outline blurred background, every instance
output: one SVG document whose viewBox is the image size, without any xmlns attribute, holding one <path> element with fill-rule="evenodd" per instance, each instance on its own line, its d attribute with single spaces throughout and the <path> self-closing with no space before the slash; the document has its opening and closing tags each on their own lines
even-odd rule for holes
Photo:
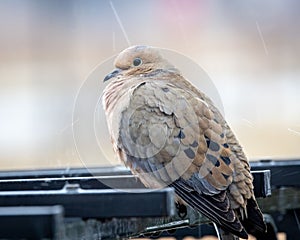
<svg viewBox="0 0 300 240">
<path fill-rule="evenodd" d="M 73 117 L 74 105 L 80 89 L 89 75 L 96 66 L 130 45 L 141 44 L 173 49 L 192 59 L 204 69 L 216 87 L 222 100 L 226 118 L 236 134 L 250 159 L 273 158 L 294 158 L 300 156 L 300 58 L 299 1 L 282 1 L 278 0 L 256 1 L 225 1 L 171 0 L 153 1 L 115 0 L 109 1 L 81 0 L 0 0 L 0 170 L 13 169 L 30 169 L 72 167 L 85 165 L 77 152 L 73 137 L 72 126 L 81 122 Z M 89 144 L 95 144 L 87 142 L 85 146 L 90 155 L 89 163 L 98 166 L 112 164 L 96 152 L 89 151 Z M 102 83 L 103 75 L 99 80 L 99 90 Z M 108 135 L 100 134 L 104 139 L 109 139 Z"/>
</svg>

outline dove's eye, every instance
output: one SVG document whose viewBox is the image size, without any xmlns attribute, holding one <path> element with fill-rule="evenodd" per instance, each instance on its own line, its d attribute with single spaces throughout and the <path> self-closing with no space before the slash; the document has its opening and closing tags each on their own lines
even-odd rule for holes
<svg viewBox="0 0 300 240">
<path fill-rule="evenodd" d="M 133 61 L 133 65 L 136 66 L 138 66 L 142 64 L 142 60 L 139 58 L 135 58 Z"/>
</svg>

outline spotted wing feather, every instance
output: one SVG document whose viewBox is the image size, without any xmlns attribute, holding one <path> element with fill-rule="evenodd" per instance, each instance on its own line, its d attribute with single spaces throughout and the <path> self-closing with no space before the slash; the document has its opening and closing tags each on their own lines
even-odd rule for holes
<svg viewBox="0 0 300 240">
<path fill-rule="evenodd" d="M 231 209 L 226 190 L 232 181 L 233 169 L 231 161 L 231 152 L 227 144 L 223 130 L 206 103 L 191 92 L 184 91 L 173 85 L 157 81 L 141 83 L 132 93 L 128 108 L 122 112 L 119 143 L 120 147 L 124 153 L 125 161 L 132 171 L 138 174 L 143 183 L 150 188 L 168 185 L 174 187 L 177 194 L 192 207 L 198 210 L 211 219 L 242 235 L 243 227 Z"/>
</svg>

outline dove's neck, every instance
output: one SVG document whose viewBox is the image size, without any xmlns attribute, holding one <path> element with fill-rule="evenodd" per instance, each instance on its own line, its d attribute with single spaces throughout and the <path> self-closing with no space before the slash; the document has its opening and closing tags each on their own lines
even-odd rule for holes
<svg viewBox="0 0 300 240">
<path fill-rule="evenodd" d="M 108 84 L 107 87 L 104 89 L 103 94 L 102 101 L 104 109 L 106 112 L 107 113 L 111 112 L 111 111 L 114 107 L 118 101 L 119 99 L 123 94 L 125 82 L 121 79 L 117 79 Z"/>
<path fill-rule="evenodd" d="M 123 76 L 122 77 L 115 79 L 110 83 L 106 87 L 103 92 L 102 101 L 103 106 L 106 113 L 109 118 L 111 117 L 110 114 L 114 111 L 116 107 L 121 108 L 125 108 L 127 102 L 129 101 L 130 93 L 135 87 L 141 83 L 141 79 L 135 78 L 129 79 Z M 121 109 L 119 110 L 122 111 Z"/>
</svg>

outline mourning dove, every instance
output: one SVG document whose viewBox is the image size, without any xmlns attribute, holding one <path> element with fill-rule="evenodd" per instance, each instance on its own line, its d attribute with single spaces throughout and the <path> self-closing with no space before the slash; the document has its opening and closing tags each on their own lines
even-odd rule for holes
<svg viewBox="0 0 300 240">
<path fill-rule="evenodd" d="M 118 158 L 138 176 L 145 186 L 150 188 L 173 187 L 181 202 L 190 206 L 205 215 L 222 229 L 242 238 L 247 238 L 249 233 L 253 234 L 266 231 L 262 213 L 259 209 L 253 193 L 253 179 L 247 159 L 235 136 L 219 111 L 207 96 L 181 75 L 180 71 L 162 57 L 158 49 L 150 46 L 133 46 L 122 51 L 115 60 L 116 70 L 106 76 L 104 81 L 110 81 L 103 93 L 103 104 L 114 150 Z"/>
</svg>

